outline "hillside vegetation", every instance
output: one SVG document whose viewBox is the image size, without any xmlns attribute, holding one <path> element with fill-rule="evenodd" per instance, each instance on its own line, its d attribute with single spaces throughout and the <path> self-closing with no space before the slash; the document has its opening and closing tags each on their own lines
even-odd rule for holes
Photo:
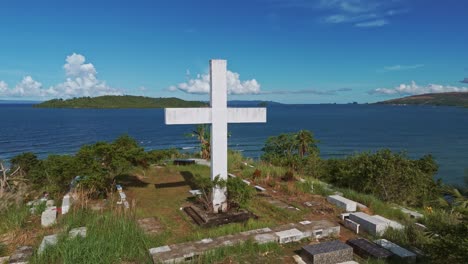
<svg viewBox="0 0 468 264">
<path fill-rule="evenodd" d="M 36 105 L 33 107 L 46 108 L 160 108 L 183 107 L 202 107 L 207 105 L 206 103 L 197 101 L 187 101 L 177 98 L 155 98 L 139 96 L 123 95 L 125 96 L 111 96 L 89 97 L 82 97 L 63 100 L 64 99 L 53 99 Z"/>
<path fill-rule="evenodd" d="M 402 98 L 395 99 L 379 102 L 376 104 L 384 104 L 407 105 L 424 105 L 447 106 L 451 106 L 468 107 L 468 92 L 452 92 L 450 93 L 444 93 L 426 94 L 410 96 Z"/>
</svg>

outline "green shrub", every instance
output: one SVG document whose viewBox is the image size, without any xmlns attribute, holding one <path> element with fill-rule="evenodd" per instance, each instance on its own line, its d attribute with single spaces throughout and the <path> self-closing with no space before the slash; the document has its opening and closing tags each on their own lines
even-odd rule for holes
<svg viewBox="0 0 468 264">
<path fill-rule="evenodd" d="M 13 230 L 22 228 L 25 226 L 27 219 L 30 215 L 29 209 L 28 207 L 24 205 L 20 205 L 20 206 L 15 205 L 8 208 L 0 213 L 0 234 Z"/>
</svg>

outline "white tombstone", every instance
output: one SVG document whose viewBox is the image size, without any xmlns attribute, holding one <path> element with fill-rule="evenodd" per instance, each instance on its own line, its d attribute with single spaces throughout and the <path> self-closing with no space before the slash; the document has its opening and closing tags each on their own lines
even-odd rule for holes
<svg viewBox="0 0 468 264">
<path fill-rule="evenodd" d="M 374 215 L 373 217 L 382 221 L 386 223 L 387 227 L 390 227 L 396 230 L 400 230 L 404 229 L 404 226 L 397 222 L 386 218 L 379 215 Z"/>
<path fill-rule="evenodd" d="M 227 123 L 255 123 L 266 122 L 266 108 L 227 108 L 227 64 L 226 60 L 210 60 L 210 108 L 169 108 L 165 109 L 165 122 L 167 125 L 188 124 L 211 124 L 211 179 L 213 180 L 218 177 L 223 180 L 227 180 Z M 215 213 L 227 211 L 227 205 L 226 188 L 213 187 L 212 198 L 213 210 Z"/>
<path fill-rule="evenodd" d="M 71 203 L 71 197 L 69 193 L 68 193 L 63 197 L 61 211 L 62 215 L 67 214 L 70 209 Z"/>
<path fill-rule="evenodd" d="M 349 219 L 359 224 L 360 224 L 360 229 L 365 231 L 373 235 L 382 235 L 388 227 L 388 223 L 379 219 L 362 212 L 358 212 L 350 214 Z"/>
<path fill-rule="evenodd" d="M 56 223 L 57 211 L 55 206 L 47 208 L 42 214 L 41 217 L 41 225 L 44 227 L 48 227 Z"/>
<path fill-rule="evenodd" d="M 78 228 L 74 228 L 69 231 L 69 237 L 71 238 L 80 237 L 85 238 L 87 235 L 87 228 L 85 227 L 80 227 Z"/>
</svg>

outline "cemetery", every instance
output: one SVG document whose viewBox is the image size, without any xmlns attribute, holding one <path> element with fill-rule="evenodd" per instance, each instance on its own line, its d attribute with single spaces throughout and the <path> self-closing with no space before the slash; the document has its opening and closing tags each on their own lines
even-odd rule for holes
<svg viewBox="0 0 468 264">
<path fill-rule="evenodd" d="M 274 154 L 269 162 L 249 159 L 227 148 L 227 123 L 254 123 L 267 121 L 267 108 L 228 108 L 226 102 L 226 60 L 212 60 L 210 64 L 211 78 L 211 107 L 195 108 L 165 108 L 166 125 L 198 125 L 211 124 L 209 147 L 210 159 L 205 159 L 168 151 L 145 152 L 131 139 L 123 137 L 108 145 L 96 145 L 99 151 L 107 147 L 114 153 L 125 153 L 130 150 L 148 159 L 143 162 L 133 159 L 128 165 L 121 156 L 115 158 L 117 170 L 112 177 L 97 180 L 90 175 L 76 176 L 49 200 L 49 193 L 30 199 L 23 222 L 14 231 L 5 230 L 0 238 L 0 242 L 9 245 L 1 257 L 10 263 L 70 263 L 79 258 L 81 263 L 100 263 L 104 257 L 106 263 L 181 263 L 188 262 L 203 263 L 256 261 L 260 263 L 365 263 L 365 259 L 417 261 L 417 255 L 392 239 L 392 235 L 408 232 L 407 226 L 416 226 L 415 234 L 423 236 L 425 225 L 413 221 L 424 221 L 423 214 L 393 206 L 376 199 L 344 189 L 337 188 L 282 164 Z M 87 146 L 76 155 L 84 160 L 95 161 L 91 147 Z M 96 245 L 107 246 L 103 252 L 97 252 Z M 105 167 L 106 174 L 114 167 Z M 103 167 L 104 162 L 93 166 Z M 87 188 L 90 181 L 94 188 Z M 119 171 L 119 166 L 128 166 Z"/>
</svg>

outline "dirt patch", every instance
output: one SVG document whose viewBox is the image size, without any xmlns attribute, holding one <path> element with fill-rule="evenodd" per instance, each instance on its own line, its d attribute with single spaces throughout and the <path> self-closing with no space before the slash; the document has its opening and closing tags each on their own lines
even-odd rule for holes
<svg viewBox="0 0 468 264">
<path fill-rule="evenodd" d="M 162 232 L 163 231 L 163 227 L 161 223 L 154 217 L 150 217 L 146 218 L 138 219 L 137 222 L 141 229 L 142 228 L 145 232 L 145 233 L 153 235 L 154 234 L 158 234 Z"/>
</svg>

